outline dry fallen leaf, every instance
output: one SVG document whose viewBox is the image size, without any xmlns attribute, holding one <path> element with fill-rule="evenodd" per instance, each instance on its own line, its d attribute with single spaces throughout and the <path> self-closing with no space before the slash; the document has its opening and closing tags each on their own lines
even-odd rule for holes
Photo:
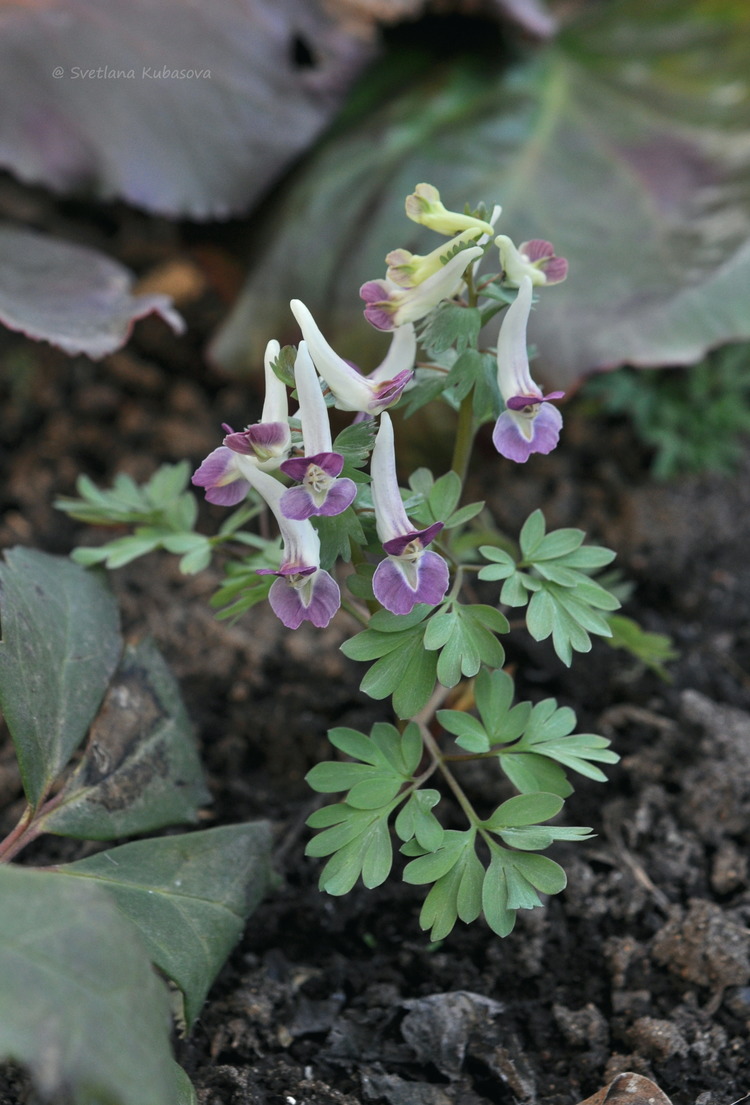
<svg viewBox="0 0 750 1105">
<path fill-rule="evenodd" d="M 578 1104 L 581 1105 L 671 1105 L 671 1101 L 661 1089 L 651 1080 L 642 1075 L 632 1072 L 624 1072 L 619 1074 L 607 1085 L 588 1098 Z"/>
</svg>

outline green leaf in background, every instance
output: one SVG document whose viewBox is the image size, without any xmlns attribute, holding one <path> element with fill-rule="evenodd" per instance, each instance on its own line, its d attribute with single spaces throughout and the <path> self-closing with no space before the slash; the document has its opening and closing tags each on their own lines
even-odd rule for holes
<svg viewBox="0 0 750 1105">
<path fill-rule="evenodd" d="M 369 107 L 355 112 L 305 164 L 281 198 L 265 213 L 270 243 L 258 257 L 241 301 L 214 345 L 213 355 L 225 365 L 260 364 L 266 341 L 277 334 L 294 334 L 287 303 L 294 296 L 307 303 L 337 351 L 369 369 L 382 359 L 388 342 L 363 321 L 356 291 L 364 281 L 384 276 L 384 254 L 398 246 L 422 253 L 435 247 L 435 236 L 418 230 L 400 215 L 404 198 L 420 180 L 436 184 L 447 207 L 499 202 L 504 206 L 498 229 L 515 239 L 548 238 L 571 263 L 567 282 L 542 292 L 530 329 L 544 377 L 563 387 L 597 367 L 694 363 L 719 343 L 750 338 L 746 294 L 750 273 L 750 101 L 744 91 L 750 66 L 750 6 L 740 0 L 613 0 L 583 6 L 555 40 L 511 66 L 481 55 L 434 62 L 427 71 L 414 64 L 412 84 L 384 80 L 382 71 L 400 60 L 393 54 L 370 77 Z M 358 104 L 368 104 L 367 82 L 359 90 Z"/>
<path fill-rule="evenodd" d="M 171 1022 L 167 989 L 153 970 L 140 937 L 103 890 L 96 886 L 70 882 L 55 873 L 3 866 L 0 875 L 0 1060 L 11 1059 L 28 1066 L 42 1097 L 79 1103 L 106 1102 L 110 1105 L 169 1105 L 188 1100 L 184 1075 L 178 1078 L 170 1047 Z"/>
<path fill-rule="evenodd" d="M 41 817 L 41 830 L 61 835 L 103 840 L 143 833 L 172 824 L 196 820 L 199 807 L 210 801 L 193 733 L 175 680 L 152 641 L 148 640 L 127 647 L 99 714 L 92 725 L 84 756 L 50 812 Z"/>
<path fill-rule="evenodd" d="M 646 631 L 633 619 L 617 614 L 610 614 L 607 619 L 613 636 L 606 641 L 611 647 L 624 649 L 648 667 L 666 682 L 671 682 L 671 677 L 664 664 L 677 659 L 680 654 L 674 645 L 673 639 L 667 635 Z"/>
<path fill-rule="evenodd" d="M 174 465 L 166 464 L 161 466 L 148 481 L 140 486 L 126 473 L 117 473 L 110 489 L 100 489 L 85 474 L 79 477 L 76 486 L 81 499 L 61 498 L 54 506 L 75 518 L 93 524 L 155 523 L 163 520 L 165 511 L 177 511 L 181 525 L 174 528 L 190 529 L 197 513 L 197 504 L 193 493 L 186 490 L 190 476 L 190 465 L 186 460 Z"/>
<path fill-rule="evenodd" d="M 117 605 L 103 578 L 64 559 L 28 549 L 16 548 L 5 552 L 5 563 L 0 566 L 0 616 L 3 630 L 0 648 L 0 702 L 16 751 L 28 802 L 36 808 L 81 741 L 100 704 L 122 649 Z"/>
<path fill-rule="evenodd" d="M 270 865 L 271 836 L 268 822 L 256 822 L 130 843 L 58 868 L 56 873 L 103 887 L 113 898 L 119 910 L 135 925 L 153 962 L 180 987 L 184 996 L 186 1023 L 190 1026 L 197 1017 L 211 984 L 242 933 L 246 920 L 267 892 L 272 877 Z"/>
</svg>

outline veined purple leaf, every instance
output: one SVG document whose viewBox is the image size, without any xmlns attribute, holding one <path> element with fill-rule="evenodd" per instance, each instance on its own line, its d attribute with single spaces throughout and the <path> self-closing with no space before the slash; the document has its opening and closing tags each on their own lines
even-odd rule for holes
<svg viewBox="0 0 750 1105">
<path fill-rule="evenodd" d="M 94 250 L 45 237 L 31 231 L 9 227 L 0 227 L 0 322 L 37 340 L 46 340 L 72 355 L 83 353 L 95 359 L 117 350 L 125 343 L 136 320 L 155 312 L 178 333 L 184 329 L 184 323 L 168 296 L 156 294 L 135 296 L 130 291 L 134 278 L 127 269 Z"/>
<path fill-rule="evenodd" d="M 0 11 L 0 162 L 24 180 L 62 191 L 85 188 L 104 198 L 119 197 L 153 212 L 219 218 L 248 207 L 325 126 L 341 102 L 352 76 L 369 57 L 373 46 L 334 24 L 318 0 L 43 0 L 37 3 L 2 0 Z"/>
<path fill-rule="evenodd" d="M 286 306 L 292 296 L 304 300 L 335 349 L 367 369 L 381 357 L 382 338 L 358 318 L 357 287 L 384 274 L 384 254 L 399 246 L 421 254 L 434 247 L 436 238 L 403 218 L 403 199 L 422 180 L 437 186 L 447 207 L 462 210 L 465 202 L 504 205 L 497 229 L 515 240 L 550 239 L 571 265 L 566 283 L 540 291 L 528 335 L 540 354 L 533 370 L 549 384 L 563 389 L 588 372 L 625 363 L 647 366 L 694 363 L 715 345 L 750 338 L 747 290 L 750 285 L 750 6 L 743 0 L 614 0 L 589 6 L 551 43 L 505 73 L 481 58 L 445 65 L 373 110 L 311 158 L 297 181 L 265 223 L 276 232 L 254 266 L 245 293 L 214 345 L 213 355 L 228 366 L 250 356 L 257 365 L 267 336 L 294 336 Z"/>
</svg>

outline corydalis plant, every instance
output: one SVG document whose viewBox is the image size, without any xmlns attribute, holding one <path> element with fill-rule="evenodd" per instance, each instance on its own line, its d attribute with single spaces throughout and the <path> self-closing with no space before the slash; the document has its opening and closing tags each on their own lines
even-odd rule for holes
<svg viewBox="0 0 750 1105">
<path fill-rule="evenodd" d="M 494 229 L 502 211 L 448 211 L 434 186 L 420 183 L 406 202 L 407 216 L 451 240 L 421 256 L 396 248 L 386 256 L 386 275 L 361 287 L 367 319 L 392 335 L 384 361 L 367 376 L 335 352 L 304 303 L 293 299 L 291 309 L 303 335 L 296 349 L 270 345 L 266 360 L 266 399 L 261 421 L 226 437 L 192 476 L 212 503 L 238 507 L 214 538 L 168 532 L 163 546 L 189 550 L 191 569 L 221 543 L 242 543 L 214 600 L 224 616 L 238 616 L 266 598 L 287 627 L 327 626 L 341 609 L 362 628 L 341 646 L 346 656 L 369 665 L 360 687 L 375 700 L 390 698 L 400 726 L 380 721 L 369 735 L 341 727 L 329 734 L 341 758 L 315 767 L 308 777 L 312 788 L 342 799 L 313 813 L 308 823 L 318 831 L 307 852 L 326 859 L 319 885 L 331 894 L 345 894 L 360 877 L 368 888 L 378 885 L 390 874 L 394 834 L 407 858 L 405 880 L 429 887 L 420 921 L 435 939 L 445 937 L 457 919 L 469 922 L 481 915 L 499 935 L 511 931 L 518 908 L 533 908 L 566 885 L 562 868 L 540 852 L 556 840 L 582 839 L 590 830 L 550 825 L 571 792 L 568 771 L 603 781 L 600 764 L 617 760 L 604 737 L 574 733 L 575 715 L 549 698 L 537 703 L 515 702 L 512 678 L 505 672 L 506 609 L 520 607 L 532 638 L 551 641 L 564 663 L 591 648 L 591 635 L 610 636 L 608 616 L 620 603 L 592 577 L 614 554 L 585 544 L 583 531 L 568 528 L 547 534 L 541 510 L 533 511 L 516 544 L 494 526 L 481 502 L 464 502 L 464 486 L 476 435 L 484 424 L 494 424 L 492 438 L 500 456 L 520 463 L 555 448 L 561 430 L 560 391 L 544 393 L 530 374 L 525 332 L 535 293 L 564 278 L 567 264 L 539 239 L 518 247 Z M 458 413 L 451 469 L 437 478 L 425 468 L 412 473 L 407 490 L 398 484 L 398 443 L 408 431 L 408 421 L 392 421 L 389 407 L 407 415 L 433 401 L 443 401 Z M 499 803 L 494 811 L 477 809 L 461 781 L 464 761 L 486 759 L 496 769 Z M 263 510 L 275 519 L 280 539 L 266 539 L 243 528 Z M 467 828 L 446 828 L 439 807 L 447 795 L 459 804 Z M 357 416 L 333 441 L 328 419 L 328 406 Z M 284 420 L 281 387 L 295 388 L 300 407 L 295 420 Z M 503 311 L 496 350 L 482 345 L 482 328 Z M 89 561 L 117 556 L 116 543 L 85 554 Z M 341 561 L 350 563 L 343 595 L 336 578 Z M 501 271 L 483 275 L 485 260 L 494 258 Z"/>
</svg>

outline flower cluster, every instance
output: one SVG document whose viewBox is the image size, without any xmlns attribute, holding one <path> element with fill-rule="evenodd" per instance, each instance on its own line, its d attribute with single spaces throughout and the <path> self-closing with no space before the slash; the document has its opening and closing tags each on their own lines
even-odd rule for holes
<svg viewBox="0 0 750 1105">
<path fill-rule="evenodd" d="M 266 395 L 261 420 L 240 432 L 228 431 L 221 446 L 212 452 L 195 471 L 192 483 L 205 488 L 207 501 L 231 507 L 243 499 L 250 488 L 260 495 L 276 518 L 283 543 L 282 563 L 277 570 L 257 569 L 260 574 L 276 574 L 268 596 L 273 610 L 287 627 L 296 628 L 306 620 L 319 627 L 326 626 L 340 606 L 340 589 L 331 574 L 320 567 L 320 540 L 311 517 L 338 515 L 354 503 L 358 487 L 351 479 L 341 476 L 345 457 L 333 450 L 328 412 L 320 381 L 324 381 L 338 408 L 370 417 L 382 414 L 372 458 L 372 492 L 377 529 L 386 557 L 376 572 L 373 592 L 383 606 L 396 613 L 409 613 L 417 602 L 438 603 L 448 588 L 448 568 L 443 558 L 425 550 L 442 526 L 416 531 L 406 518 L 396 476 L 392 424 L 384 408 L 396 402 L 413 375 L 416 346 L 413 325 L 406 323 L 395 332 L 385 361 L 366 377 L 333 352 L 305 305 L 295 300 L 290 304 L 304 336 L 297 349 L 294 370 L 302 438 L 302 453 L 293 457 L 286 388 L 272 369 L 280 350 L 277 342 L 270 342 L 266 352 Z M 296 485 L 288 488 L 273 474 L 274 469 L 291 478 Z"/>
<path fill-rule="evenodd" d="M 416 530 L 406 514 L 397 480 L 393 427 L 387 411 L 414 382 L 417 345 L 415 326 L 443 302 L 463 295 L 473 285 L 475 268 L 491 244 L 500 208 L 495 207 L 489 220 L 446 210 L 435 187 L 421 183 L 406 200 L 406 214 L 414 221 L 452 238 L 451 242 L 421 257 L 401 248 L 388 253 L 386 278 L 367 282 L 360 290 L 366 319 L 377 329 L 391 332 L 391 346 L 381 365 L 365 376 L 332 349 L 305 304 L 295 299 L 289 304 L 302 333 L 294 360 L 294 383 L 299 404 L 300 446 L 293 446 L 286 387 L 273 368 L 280 354 L 279 342 L 270 341 L 265 352 L 265 399 L 260 421 L 238 432 L 225 425 L 226 437 L 196 470 L 192 481 L 205 489 L 207 501 L 227 507 L 240 503 L 252 488 L 275 516 L 284 546 L 279 569 L 257 569 L 277 576 L 268 593 L 271 607 L 286 626 L 296 629 L 304 620 L 322 628 L 328 624 L 341 603 L 338 584 L 320 564 L 320 538 L 313 519 L 335 517 L 357 504 L 357 483 L 343 474 L 344 456 L 334 450 L 324 390 L 338 410 L 355 413 L 358 419 L 380 419 L 371 460 L 372 499 L 378 537 L 385 555 L 373 573 L 373 596 L 384 608 L 398 615 L 409 614 L 417 603 L 437 605 L 449 589 L 449 567 L 444 557 L 428 548 L 443 527 L 441 522 Z M 494 427 L 493 442 L 501 455 L 523 463 L 532 452 L 548 453 L 557 443 L 563 417 L 548 401 L 563 397 L 559 390 L 545 395 L 530 377 L 525 335 L 535 287 L 558 282 L 566 277 L 567 263 L 554 255 L 552 244 L 537 239 L 516 248 L 506 235 L 493 238 L 500 255 L 503 284 L 519 289 L 503 320 L 497 344 L 497 384 L 505 406 Z"/>
</svg>

